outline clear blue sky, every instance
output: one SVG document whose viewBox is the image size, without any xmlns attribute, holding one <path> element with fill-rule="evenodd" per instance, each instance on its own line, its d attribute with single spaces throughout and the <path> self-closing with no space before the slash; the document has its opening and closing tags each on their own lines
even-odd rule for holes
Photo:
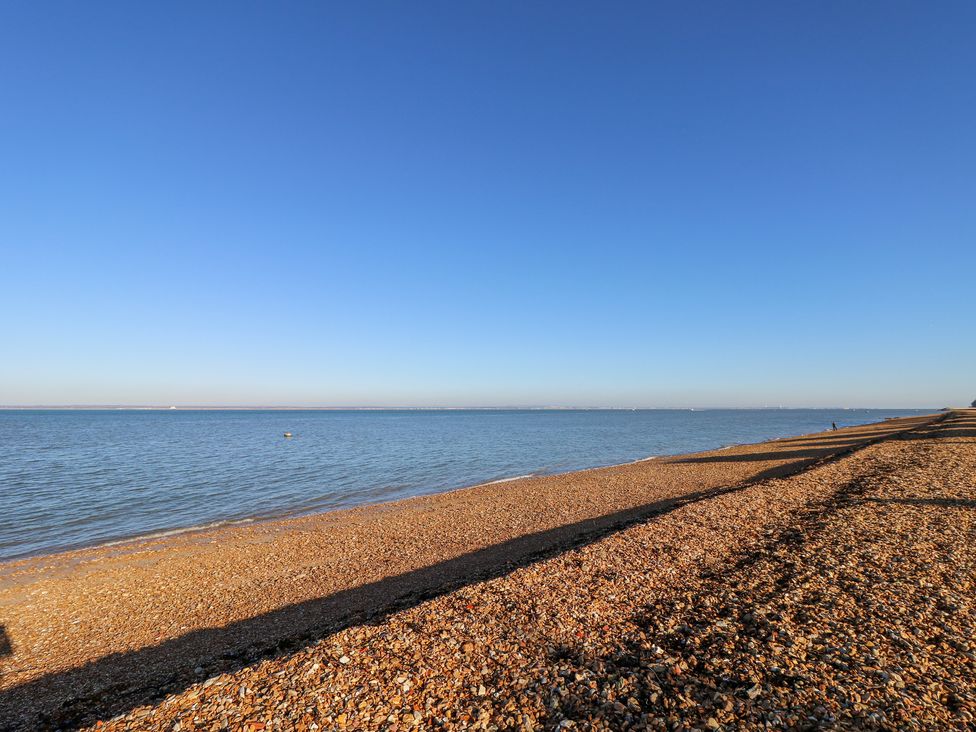
<svg viewBox="0 0 976 732">
<path fill-rule="evenodd" d="M 387 405 L 761 405 L 940 406 L 976 398 L 976 4 L 969 2 L 567 3 L 479 2 L 229 3 L 29 2 L 0 6 L 0 345 L 0 404 L 73 403 Z"/>
</svg>

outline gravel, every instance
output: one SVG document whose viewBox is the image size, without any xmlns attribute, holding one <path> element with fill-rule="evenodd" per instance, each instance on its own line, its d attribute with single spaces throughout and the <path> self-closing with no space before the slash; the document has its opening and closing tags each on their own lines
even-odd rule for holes
<svg viewBox="0 0 976 732">
<path fill-rule="evenodd" d="M 14 663 L 34 657 L 43 670 L 0 693 L 0 712 L 25 728 L 68 726 L 122 700 L 125 708 L 145 693 L 144 685 L 106 686 L 128 658 L 150 661 L 144 680 L 184 662 L 188 679 L 177 673 L 168 681 L 177 691 L 91 729 L 308 729 L 530 729 L 967 728 L 973 723 L 976 664 L 972 601 L 975 578 L 976 417 L 961 411 L 928 428 L 917 420 L 694 456 L 474 489 L 377 508 L 131 548 L 118 557 L 79 553 L 10 571 L 6 593 L 37 591 L 44 565 L 56 567 L 53 579 L 77 602 L 80 588 L 103 587 L 131 610 L 130 580 L 147 585 L 134 604 L 155 615 L 129 616 L 131 626 L 156 629 L 161 639 L 202 640 L 196 657 L 181 644 L 148 654 L 129 638 L 128 653 L 107 654 L 113 643 L 93 609 L 76 610 L 87 631 L 51 643 L 69 654 L 60 668 L 41 653 L 24 653 L 13 631 Z M 344 577 L 341 566 L 363 569 L 358 588 L 384 570 L 397 578 L 404 566 L 483 551 L 467 532 L 480 527 L 481 547 L 524 535 L 527 526 L 556 534 L 485 559 L 494 577 L 446 591 L 479 562 L 446 568 L 440 585 L 429 572 L 412 585 L 379 581 L 364 615 L 324 629 L 322 608 L 275 594 L 282 571 Z M 216 558 L 222 591 L 206 596 L 201 586 L 187 591 L 193 604 L 209 596 L 210 627 L 229 627 L 258 608 L 292 608 L 270 624 L 244 625 L 240 634 L 280 641 L 275 653 L 260 648 L 249 663 L 236 656 L 195 661 L 213 651 L 214 638 L 172 629 L 187 607 L 175 589 L 201 558 Z M 918 428 L 788 477 L 767 477 L 908 427 Z M 389 523 L 407 534 L 379 562 L 375 530 Z M 326 551 L 312 539 L 332 527 L 348 543 Z M 349 533 L 366 530 L 365 554 L 349 546 Z M 93 653 L 100 669 L 88 687 L 81 683 Z M 301 627 L 319 630 L 283 645 L 279 639 Z M 259 547 L 232 571 L 227 564 L 247 546 Z M 595 519 L 613 511 L 626 513 L 611 524 Z M 303 555 L 295 535 L 309 535 Z M 322 578 L 302 587 L 320 592 Z M 326 562 L 345 547 L 343 561 Z"/>
</svg>

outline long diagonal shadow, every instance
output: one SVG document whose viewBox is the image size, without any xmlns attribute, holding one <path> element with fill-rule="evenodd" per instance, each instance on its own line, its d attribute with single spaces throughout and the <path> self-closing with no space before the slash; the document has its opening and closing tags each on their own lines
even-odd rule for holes
<svg viewBox="0 0 976 732">
<path fill-rule="evenodd" d="M 344 628 L 367 622 L 378 622 L 388 615 L 466 585 L 499 576 L 558 553 L 593 542 L 627 526 L 669 512 L 686 505 L 748 487 L 744 484 L 701 491 L 520 537 L 426 567 L 321 598 L 313 599 L 222 627 L 194 631 L 161 644 L 129 652 L 111 654 L 80 667 L 34 680 L 0 693 L 0 728 L 16 719 L 12 729 L 45 729 L 75 727 L 114 716 L 182 690 L 202 677 L 193 665 L 202 664 L 205 676 L 234 671 L 259 660 L 295 651 Z"/>
<path fill-rule="evenodd" d="M 825 446 L 800 450 L 760 452 L 725 455 L 720 454 L 675 459 L 671 462 L 696 464 L 713 463 L 760 462 L 775 460 L 801 460 L 809 458 L 818 458 L 857 443 L 845 443 L 847 444 Z"/>
<path fill-rule="evenodd" d="M 344 628 L 369 622 L 377 623 L 390 614 L 469 584 L 508 574 L 518 568 L 577 547 L 593 543 L 614 532 L 699 501 L 742 490 L 763 480 L 794 474 L 818 463 L 837 460 L 863 447 L 898 434 L 895 430 L 859 441 L 856 445 L 784 454 L 793 461 L 762 471 L 735 485 L 698 491 L 513 539 L 419 569 L 219 627 L 194 631 L 154 646 L 108 655 L 77 668 L 51 674 L 0 692 L 0 729 L 59 729 L 75 727 L 121 714 L 137 706 L 152 703 L 182 690 L 206 676 L 235 671 L 260 660 L 295 651 Z"/>
</svg>

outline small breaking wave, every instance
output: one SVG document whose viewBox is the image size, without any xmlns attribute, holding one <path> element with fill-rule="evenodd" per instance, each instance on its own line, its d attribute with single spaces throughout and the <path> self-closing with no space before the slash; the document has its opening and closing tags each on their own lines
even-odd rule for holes
<svg viewBox="0 0 976 732">
<path fill-rule="evenodd" d="M 477 484 L 477 486 L 491 485 L 509 482 L 532 477 L 537 477 L 537 474 L 533 473 L 504 478 Z"/>
<path fill-rule="evenodd" d="M 230 526 L 250 524 L 259 519 L 253 518 L 219 521 L 186 527 L 163 530 L 146 534 L 142 534 L 97 544 L 94 546 L 101 547 L 111 547 L 135 542 L 155 540 L 172 536 Z"/>
</svg>

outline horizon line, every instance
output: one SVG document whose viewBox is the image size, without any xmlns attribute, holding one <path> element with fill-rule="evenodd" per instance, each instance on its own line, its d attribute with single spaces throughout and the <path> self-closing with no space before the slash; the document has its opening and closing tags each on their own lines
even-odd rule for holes
<svg viewBox="0 0 976 732">
<path fill-rule="evenodd" d="M 861 409 L 880 410 L 887 409 L 898 410 L 957 409 L 966 407 L 916 407 L 894 406 L 877 407 L 859 406 L 805 406 L 783 405 L 724 406 L 706 405 L 672 406 L 604 406 L 582 405 L 514 405 L 490 406 L 481 405 L 447 406 L 414 406 L 394 405 L 372 406 L 313 406 L 291 405 L 169 405 L 91 404 L 41 404 L 19 405 L 0 405 L 0 410 L 12 411 L 19 410 L 113 410 L 168 411 L 250 411 L 262 410 L 273 411 L 503 411 L 508 410 L 537 411 L 598 410 L 602 411 L 701 410 L 770 410 L 793 409 L 828 410 L 856 410 Z"/>
</svg>

